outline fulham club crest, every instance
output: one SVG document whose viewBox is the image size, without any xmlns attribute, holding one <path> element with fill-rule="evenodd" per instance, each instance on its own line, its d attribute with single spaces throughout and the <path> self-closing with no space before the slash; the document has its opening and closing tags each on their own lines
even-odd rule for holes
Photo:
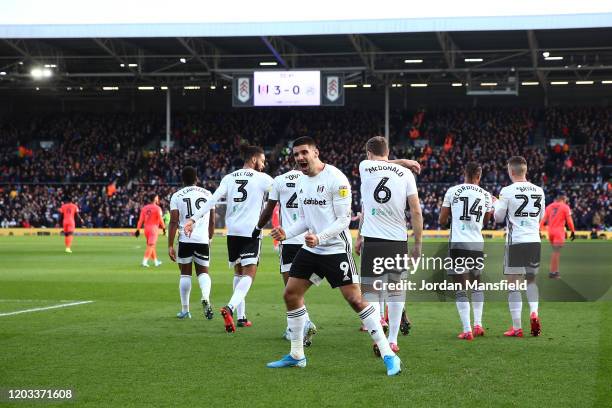
<svg viewBox="0 0 612 408">
<path fill-rule="evenodd" d="M 237 97 L 242 103 L 246 103 L 250 98 L 250 78 L 246 77 L 240 77 L 242 78 L 238 78 Z"/>
<path fill-rule="evenodd" d="M 338 99 L 339 95 L 339 77 L 337 76 L 328 76 L 326 79 L 326 97 L 329 101 L 334 102 Z"/>
</svg>

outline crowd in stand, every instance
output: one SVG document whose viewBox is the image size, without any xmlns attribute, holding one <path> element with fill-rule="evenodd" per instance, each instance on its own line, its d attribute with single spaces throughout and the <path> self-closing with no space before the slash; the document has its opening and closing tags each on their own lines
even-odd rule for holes
<svg viewBox="0 0 612 408">
<path fill-rule="evenodd" d="M 168 197 L 180 183 L 180 168 L 193 164 L 212 191 L 222 176 L 242 165 L 237 149 L 243 142 L 267 146 L 270 174 L 277 175 L 293 167 L 288 142 L 303 134 L 314 137 L 318 142 L 323 160 L 333 164 L 345 172 L 352 184 L 354 215 L 359 212 L 359 188 L 358 163 L 365 157 L 364 144 L 369 137 L 381 133 L 382 115 L 376 112 L 340 110 L 264 111 L 243 111 L 177 116 L 173 123 L 173 146 L 169 154 L 158 144 L 164 133 L 163 119 L 153 115 L 92 115 L 88 114 L 0 120 L 0 226 L 55 226 L 59 223 L 57 211 L 64 196 L 74 197 L 81 210 L 87 227 L 117 227 L 134 226 L 146 192 L 154 189 L 162 199 L 162 207 L 166 210 Z M 447 187 L 460 181 L 464 163 L 474 160 L 483 165 L 482 184 L 495 194 L 509 182 L 505 167 L 505 158 L 518 154 L 525 156 L 529 164 L 529 178 L 533 182 L 544 186 L 551 200 L 556 191 L 563 190 L 568 193 L 577 227 L 581 229 L 612 228 L 611 191 L 602 167 L 612 164 L 612 117 L 610 109 L 598 108 L 531 110 L 523 109 L 462 109 L 435 111 L 420 111 L 412 117 L 407 114 L 392 122 L 392 156 L 418 159 L 424 168 L 417 179 L 426 228 L 435 230 L 442 198 Z"/>
</svg>

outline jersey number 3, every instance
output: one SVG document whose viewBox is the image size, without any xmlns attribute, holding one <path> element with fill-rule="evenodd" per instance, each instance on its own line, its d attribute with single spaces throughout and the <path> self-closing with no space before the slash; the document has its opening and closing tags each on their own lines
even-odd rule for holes
<svg viewBox="0 0 612 408">
<path fill-rule="evenodd" d="M 242 194 L 241 195 L 240 197 L 235 197 L 233 198 L 234 202 L 244 202 L 247 198 L 247 191 L 245 188 L 248 183 L 248 180 L 235 180 L 236 184 L 238 184 L 238 186 L 237 191 Z"/>
</svg>

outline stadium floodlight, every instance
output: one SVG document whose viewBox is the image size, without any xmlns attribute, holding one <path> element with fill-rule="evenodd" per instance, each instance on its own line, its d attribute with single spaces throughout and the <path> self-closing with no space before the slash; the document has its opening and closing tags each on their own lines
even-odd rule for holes
<svg viewBox="0 0 612 408">
<path fill-rule="evenodd" d="M 546 59 L 544 60 L 549 61 L 555 61 L 562 60 L 565 58 L 562 56 L 549 56 L 544 58 Z"/>
<path fill-rule="evenodd" d="M 52 71 L 48 68 L 42 68 L 36 67 L 31 69 L 30 73 L 33 79 L 38 80 L 51 77 L 53 75 Z"/>
<path fill-rule="evenodd" d="M 23 65 L 24 64 L 23 61 L 19 61 L 18 63 L 19 65 Z"/>
<path fill-rule="evenodd" d="M 79 87 L 79 90 L 83 91 L 81 90 L 85 89 L 83 87 Z"/>
<path fill-rule="evenodd" d="M 594 84 L 594 81 L 590 80 L 583 80 L 579 81 L 576 81 L 576 84 L 579 85 L 590 85 Z"/>
<path fill-rule="evenodd" d="M 524 81 L 520 84 L 523 86 L 535 86 L 539 85 L 539 82 L 535 81 Z"/>
<path fill-rule="evenodd" d="M 1 71 L 0 74 L 0 76 L 4 76 L 8 74 L 4 71 Z"/>
<path fill-rule="evenodd" d="M 223 85 L 223 88 L 224 90 L 227 89 L 227 85 Z"/>
<path fill-rule="evenodd" d="M 134 63 L 130 63 L 129 65 L 128 63 L 128 67 L 138 67 L 138 64 Z"/>
<path fill-rule="evenodd" d="M 215 90 L 216 89 L 216 85 L 211 85 L 210 88 L 211 90 Z"/>
<path fill-rule="evenodd" d="M 258 65 L 263 66 L 277 66 L 277 62 L 271 61 L 263 61 L 258 63 L 260 64 Z"/>
<path fill-rule="evenodd" d="M 169 88 L 166 86 L 161 86 L 160 89 L 162 90 L 166 90 Z"/>
<path fill-rule="evenodd" d="M 394 83 L 393 82 L 392 87 L 402 87 L 402 84 L 398 83 Z"/>
<path fill-rule="evenodd" d="M 411 82 L 410 87 L 426 87 L 429 85 L 426 83 L 412 83 Z"/>
<path fill-rule="evenodd" d="M 180 58 L 179 61 L 180 63 L 185 64 L 187 62 L 186 59 L 187 58 Z"/>
<path fill-rule="evenodd" d="M 404 63 L 408 64 L 415 63 L 422 63 L 423 61 L 423 59 L 406 59 L 405 58 Z"/>
<path fill-rule="evenodd" d="M 550 52 L 546 51 L 542 53 L 543 57 L 547 58 L 548 57 L 550 56 Z"/>
<path fill-rule="evenodd" d="M 553 85 L 566 85 L 570 82 L 566 81 L 551 81 L 550 84 Z"/>
<path fill-rule="evenodd" d="M 465 57 L 464 62 L 483 62 L 483 59 L 481 58 L 466 58 Z"/>
<path fill-rule="evenodd" d="M 612 84 L 612 80 L 604 80 L 603 79 L 602 84 Z"/>
<path fill-rule="evenodd" d="M 102 90 L 105 91 L 115 91 L 119 90 L 119 87 L 115 86 L 106 86 L 102 87 Z"/>
<path fill-rule="evenodd" d="M 480 85 L 484 87 L 491 86 L 496 86 L 499 84 L 496 82 L 482 82 Z"/>
<path fill-rule="evenodd" d="M 343 87 L 346 88 L 355 88 L 358 86 L 355 84 L 344 84 Z"/>
<path fill-rule="evenodd" d="M 45 64 L 44 67 L 47 68 L 55 68 L 57 67 L 56 64 Z"/>
<path fill-rule="evenodd" d="M 452 87 L 460 87 L 464 85 L 461 83 L 452 83 L 452 85 L 451 83 Z"/>
<path fill-rule="evenodd" d="M 156 89 L 152 86 L 140 86 L 139 85 L 138 90 L 153 90 Z"/>
<path fill-rule="evenodd" d="M 125 67 L 125 65 L 126 64 L 122 63 L 121 62 L 120 67 L 124 68 L 122 67 Z"/>
<path fill-rule="evenodd" d="M 200 86 L 184 86 L 183 90 L 199 90 L 200 88 Z"/>
<path fill-rule="evenodd" d="M 37 92 L 38 91 L 41 89 L 38 87 L 35 88 Z"/>
<path fill-rule="evenodd" d="M 371 88 L 372 85 L 370 84 L 363 84 L 362 87 L 365 88 Z"/>
</svg>

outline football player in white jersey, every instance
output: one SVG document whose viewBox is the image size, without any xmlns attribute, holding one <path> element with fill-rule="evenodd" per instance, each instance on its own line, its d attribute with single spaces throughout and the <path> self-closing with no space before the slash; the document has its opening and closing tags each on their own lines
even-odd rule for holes
<svg viewBox="0 0 612 408">
<path fill-rule="evenodd" d="M 389 331 L 388 339 L 393 352 L 399 352 L 397 341 L 405 305 L 405 291 L 395 291 L 375 290 L 373 286 L 374 275 L 372 262 L 374 256 L 402 257 L 408 255 L 406 215 L 406 210 L 410 211 L 415 243 L 412 252 L 412 257 L 418 258 L 421 252 L 422 242 L 423 219 L 415 179 L 411 171 L 399 165 L 400 161 L 388 161 L 389 149 L 384 137 L 377 136 L 368 140 L 366 144 L 367 160 L 362 161 L 359 166 L 361 183 L 362 216 L 356 248 L 357 253 L 361 255 L 362 288 L 364 292 L 364 298 L 375 307 L 378 305 L 379 294 L 382 294 L 388 305 Z M 389 272 L 382 278 L 400 280 L 399 274 Z M 378 355 L 379 351 L 376 344 L 373 351 Z"/>
<path fill-rule="evenodd" d="M 351 196 L 350 185 L 345 175 L 335 167 L 324 163 L 319 158 L 319 152 L 313 139 L 309 137 L 300 137 L 293 143 L 293 154 L 299 168 L 304 174 L 297 182 L 299 216 L 297 222 L 285 231 L 282 227 L 273 229 L 271 234 L 273 238 L 282 241 L 292 238 L 306 232 L 304 245 L 293 259 L 284 293 L 284 298 L 287 310 L 287 321 L 291 337 L 291 351 L 279 360 L 266 364 L 270 368 L 295 367 L 305 367 L 307 362 L 304 351 L 302 334 L 306 323 L 306 309 L 304 305 L 304 295 L 312 284 L 319 285 L 325 277 L 332 288 L 338 287 L 346 300 L 358 314 L 373 339 L 377 343 L 387 369 L 387 375 L 397 375 L 401 370 L 401 360 L 391 349 L 381 326 L 379 317 L 374 307 L 363 300 L 358 283 L 358 277 L 352 254 L 352 242 L 348 228 L 351 218 Z"/>
<path fill-rule="evenodd" d="M 196 273 L 202 294 L 201 300 L 204 316 L 209 320 L 214 317 L 210 300 L 211 280 L 208 272 L 210 251 L 209 246 L 213 236 L 215 223 L 214 208 L 204 215 L 202 222 L 195 228 L 191 236 L 187 236 L 183 229 L 185 222 L 193 215 L 194 211 L 198 209 L 211 198 L 212 194 L 207 190 L 196 185 L 197 181 L 197 174 L 195 168 L 187 166 L 182 171 L 182 179 L 185 187 L 175 192 L 172 196 L 170 202 L 170 217 L 168 239 L 168 253 L 172 261 L 178 263 L 180 272 L 179 288 L 182 310 L 176 315 L 180 319 L 191 318 L 189 307 L 189 302 L 191 287 L 192 261 L 195 265 Z M 178 252 L 174 247 L 174 239 L 178 228 L 179 233 Z"/>
<path fill-rule="evenodd" d="M 462 332 L 458 335 L 458 339 L 473 340 L 474 336 L 484 336 L 484 330 L 482 326 L 482 318 L 484 295 L 483 291 L 479 290 L 472 291 L 472 304 L 474 312 L 474 326 L 473 331 L 470 321 L 470 303 L 468 299 L 466 282 L 479 280 L 484 260 L 484 241 L 482 235 L 483 224 L 487 224 L 491 216 L 492 204 L 492 199 L 490 194 L 479 186 L 482 170 L 481 166 L 475 162 L 468 162 L 464 170 L 464 183 L 449 188 L 444 197 L 439 217 L 440 226 L 446 226 L 450 222 L 449 245 L 449 256 L 454 262 L 462 262 L 447 271 L 454 281 L 461 284 L 461 289 L 456 291 L 456 305 L 463 327 Z M 470 268 L 465 267 L 469 264 Z"/>
<path fill-rule="evenodd" d="M 280 224 L 285 230 L 289 228 L 298 221 L 299 214 L 298 210 L 296 186 L 298 179 L 304 174 L 300 171 L 293 169 L 274 178 L 274 180 L 267 204 L 261 214 L 257 225 L 253 232 L 253 237 L 260 236 L 262 228 L 270 221 L 276 205 L 280 205 Z M 279 257 L 280 265 L 280 271 L 285 287 L 289 278 L 288 273 L 291 267 L 292 262 L 300 248 L 304 245 L 304 238 L 305 232 L 297 236 L 280 243 Z M 316 333 L 317 328 L 306 313 L 306 324 L 304 330 L 304 346 L 310 346 L 312 338 Z M 286 340 L 290 340 L 288 327 L 283 336 Z"/>
<path fill-rule="evenodd" d="M 495 210 L 494 215 L 496 223 L 506 222 L 507 231 L 504 264 L 504 272 L 507 276 L 510 283 L 522 281 L 524 275 L 527 281 L 527 297 L 530 308 L 530 315 L 531 333 L 534 337 L 541 333 L 541 324 L 538 312 L 539 293 L 535 279 L 539 268 L 541 244 L 539 229 L 539 224 L 544 215 L 545 203 L 545 196 L 542 188 L 527 181 L 526 177 L 527 169 L 527 162 L 523 157 L 515 156 L 508 159 L 508 174 L 513 183 L 501 190 L 499 199 L 494 203 Z M 522 297 L 519 290 L 509 291 L 508 303 L 512 319 L 512 327 L 503 334 L 510 337 L 524 337 L 521 323 L 522 303 Z"/>
<path fill-rule="evenodd" d="M 234 312 L 238 315 L 237 326 L 242 327 L 249 327 L 252 323 L 246 319 L 244 300 L 251 286 L 255 276 L 259 259 L 261 243 L 261 237 L 252 238 L 252 234 L 265 201 L 273 183 L 273 178 L 262 172 L 265 167 L 265 156 L 262 148 L 254 146 L 246 146 L 241 149 L 244 162 L 244 167 L 225 176 L 210 200 L 199 209 L 195 211 L 193 217 L 185 223 L 185 231 L 189 235 L 193 229 L 194 223 L 198 222 L 221 198 L 226 197 L 227 206 L 225 218 L 227 230 L 227 243 L 229 263 L 235 269 L 234 282 L 234 289 L 231 299 L 221 310 L 227 332 L 235 332 Z"/>
</svg>

